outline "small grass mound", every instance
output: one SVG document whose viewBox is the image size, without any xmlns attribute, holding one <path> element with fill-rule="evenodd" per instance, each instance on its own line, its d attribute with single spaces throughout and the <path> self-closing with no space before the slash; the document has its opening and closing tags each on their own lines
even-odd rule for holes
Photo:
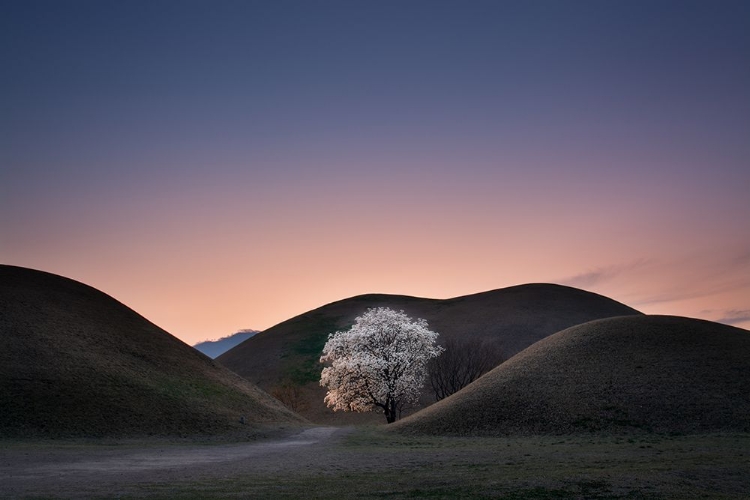
<svg viewBox="0 0 750 500">
<path fill-rule="evenodd" d="M 182 342 L 109 296 L 89 286 L 52 274 L 11 266 L 0 266 L 0 423 L 0 437 L 173 436 L 213 435 L 229 432 L 248 433 L 254 425 L 298 423 L 303 420 L 258 388 Z"/>
<path fill-rule="evenodd" d="M 594 321 L 567 329 L 533 345 L 453 396 L 391 426 L 397 432 L 451 435 L 497 435 L 602 431 L 685 433 L 716 431 L 750 431 L 750 331 L 702 320 L 667 316 L 628 316 Z"/>
</svg>

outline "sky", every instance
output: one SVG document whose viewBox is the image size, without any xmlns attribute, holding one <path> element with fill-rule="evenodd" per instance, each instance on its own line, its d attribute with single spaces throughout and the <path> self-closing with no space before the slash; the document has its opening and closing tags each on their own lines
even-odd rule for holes
<svg viewBox="0 0 750 500">
<path fill-rule="evenodd" d="M 187 343 L 222 337 L 244 328 L 263 329 L 335 300 L 371 292 L 447 298 L 532 282 L 562 283 L 602 294 L 650 314 L 672 314 L 707 319 L 750 328 L 750 2 L 714 1 L 283 1 L 5 1 L 0 11 L 0 262 L 61 274 L 103 290 Z"/>
</svg>

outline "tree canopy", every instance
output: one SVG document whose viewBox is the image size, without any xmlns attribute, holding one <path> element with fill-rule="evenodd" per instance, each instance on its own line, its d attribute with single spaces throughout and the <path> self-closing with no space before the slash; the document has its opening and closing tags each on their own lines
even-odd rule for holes
<svg viewBox="0 0 750 500">
<path fill-rule="evenodd" d="M 396 420 L 405 404 L 416 402 L 425 381 L 427 361 L 441 354 L 443 348 L 435 344 L 438 334 L 430 330 L 425 319 L 413 320 L 402 311 L 398 312 L 386 307 L 368 309 L 362 316 L 357 317 L 351 329 L 330 334 L 319 361 L 331 364 L 322 370 L 320 384 L 328 389 L 324 402 L 334 410 L 365 412 L 381 408 L 389 424 Z"/>
</svg>

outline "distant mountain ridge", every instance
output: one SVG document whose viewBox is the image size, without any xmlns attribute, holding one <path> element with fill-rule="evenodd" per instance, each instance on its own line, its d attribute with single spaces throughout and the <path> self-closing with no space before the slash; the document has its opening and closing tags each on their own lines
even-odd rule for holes
<svg viewBox="0 0 750 500">
<path fill-rule="evenodd" d="M 427 319 L 431 329 L 440 334 L 439 341 L 466 336 L 500 346 L 506 357 L 510 357 L 543 338 L 571 326 L 606 317 L 642 314 L 638 311 L 604 296 L 571 287 L 552 284 L 527 284 L 443 300 L 394 295 L 373 294 L 357 296 L 331 303 L 288 320 L 258 334 L 216 358 L 219 362 L 271 393 L 281 386 L 297 386 L 300 400 L 295 406 L 302 415 L 317 423 L 334 424 L 341 423 L 380 422 L 382 415 L 333 412 L 322 403 L 326 391 L 318 385 L 322 365 L 318 361 L 323 347 L 330 333 L 351 327 L 355 318 L 371 307 L 387 307 L 403 311 L 411 317 Z M 435 400 L 426 388 L 422 397 L 422 407 L 430 404 Z"/>
<path fill-rule="evenodd" d="M 214 359 L 230 349 L 238 345 L 259 332 L 260 331 L 249 329 L 244 329 L 233 334 L 216 340 L 208 340 L 195 344 L 193 347 L 204 354 Z"/>
<path fill-rule="evenodd" d="M 191 436 L 229 434 L 239 437 L 257 435 L 259 426 L 295 425 L 304 421 L 260 389 L 166 332 L 108 295 L 87 285 L 53 274 L 14 266 L 0 265 L 0 437 L 103 437 Z"/>
</svg>

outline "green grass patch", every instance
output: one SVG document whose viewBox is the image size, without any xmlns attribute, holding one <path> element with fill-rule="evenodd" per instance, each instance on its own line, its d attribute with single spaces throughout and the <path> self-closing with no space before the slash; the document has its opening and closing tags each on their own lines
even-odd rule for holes
<svg viewBox="0 0 750 500">
<path fill-rule="evenodd" d="M 340 330 L 345 330 L 352 326 L 339 327 L 340 317 L 334 317 L 321 314 L 310 314 L 300 320 L 301 330 L 295 335 L 295 339 L 287 345 L 282 353 L 284 378 L 297 385 L 302 386 L 312 382 L 317 382 L 320 378 L 320 373 L 323 367 L 319 361 L 321 354 L 330 334 Z"/>
</svg>

